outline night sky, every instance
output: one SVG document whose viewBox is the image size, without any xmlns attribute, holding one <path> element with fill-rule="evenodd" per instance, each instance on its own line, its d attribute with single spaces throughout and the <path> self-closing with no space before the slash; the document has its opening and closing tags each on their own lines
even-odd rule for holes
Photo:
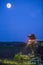
<svg viewBox="0 0 43 65">
<path fill-rule="evenodd" d="M 35 34 L 37 39 L 39 40 L 43 40 L 43 33 L 42 28 L 43 28 L 42 24 L 43 24 L 42 18 L 43 12 L 42 11 L 42 7 L 43 3 L 42 5 L 43 0 L 0 0 L 0 41 L 26 41 L 27 37 L 28 34 L 33 33 Z M 6 6 L 7 3 L 11 3 L 12 5 L 12 7 L 8 9 Z"/>
</svg>

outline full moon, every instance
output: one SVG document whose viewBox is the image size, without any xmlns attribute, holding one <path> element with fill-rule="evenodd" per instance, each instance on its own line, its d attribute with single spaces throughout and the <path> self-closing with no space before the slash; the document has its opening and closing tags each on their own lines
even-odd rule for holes
<svg viewBox="0 0 43 65">
<path fill-rule="evenodd" d="M 11 8 L 12 6 L 12 4 L 11 3 L 7 3 L 6 6 L 7 8 Z"/>
</svg>

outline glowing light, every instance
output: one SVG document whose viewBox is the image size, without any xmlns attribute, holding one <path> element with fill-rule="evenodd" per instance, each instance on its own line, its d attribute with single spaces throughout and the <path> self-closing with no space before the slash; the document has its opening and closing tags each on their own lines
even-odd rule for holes
<svg viewBox="0 0 43 65">
<path fill-rule="evenodd" d="M 6 6 L 7 8 L 11 8 L 12 6 L 12 4 L 11 3 L 7 3 Z"/>
</svg>

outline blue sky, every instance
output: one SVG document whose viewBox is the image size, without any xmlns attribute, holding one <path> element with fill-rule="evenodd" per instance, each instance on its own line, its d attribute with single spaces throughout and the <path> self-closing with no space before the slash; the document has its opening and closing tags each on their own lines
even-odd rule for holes
<svg viewBox="0 0 43 65">
<path fill-rule="evenodd" d="M 37 39 L 39 40 L 43 40 L 43 32 L 42 29 L 43 31 L 42 27 L 43 28 L 42 24 L 43 25 L 42 17 L 43 13 L 42 10 L 42 4 L 43 6 L 42 2 L 43 2 L 42 0 L 0 0 L 0 41 L 26 41 L 27 37 L 28 34 L 33 33 L 35 34 Z M 9 3 L 13 4 L 12 5 L 12 7 L 10 9 L 6 8 L 6 4 Z"/>
</svg>

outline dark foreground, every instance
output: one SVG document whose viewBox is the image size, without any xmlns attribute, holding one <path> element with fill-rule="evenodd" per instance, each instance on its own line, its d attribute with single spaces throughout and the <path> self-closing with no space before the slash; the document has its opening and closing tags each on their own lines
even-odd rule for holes
<svg viewBox="0 0 43 65">
<path fill-rule="evenodd" d="M 0 42 L 0 59 L 4 59 L 2 60 L 8 59 L 12 61 L 15 55 L 21 52 L 25 53 L 24 54 L 24 55 L 28 55 L 28 49 L 26 52 L 25 49 L 26 43 L 22 42 L 6 42 L 4 43 Z M 43 42 L 39 42 L 39 45 L 38 52 L 40 56 L 41 62 L 40 60 L 39 65 L 42 65 L 43 64 L 42 60 L 43 62 L 43 49 L 42 51 L 43 47 Z M 7 64 L 0 62 L 0 65 L 11 65 L 9 64 Z M 20 65 L 18 64 L 11 64 L 13 65 Z M 27 64 L 28 65 L 33 65 L 31 64 Z M 20 64 L 23 65 L 23 64 L 24 63 Z M 17 63 L 17 62 L 16 61 L 16 63 Z M 35 65 L 35 64 L 34 63 L 34 65 Z M 25 64 L 25 65 L 26 65 L 26 64 Z"/>
</svg>

